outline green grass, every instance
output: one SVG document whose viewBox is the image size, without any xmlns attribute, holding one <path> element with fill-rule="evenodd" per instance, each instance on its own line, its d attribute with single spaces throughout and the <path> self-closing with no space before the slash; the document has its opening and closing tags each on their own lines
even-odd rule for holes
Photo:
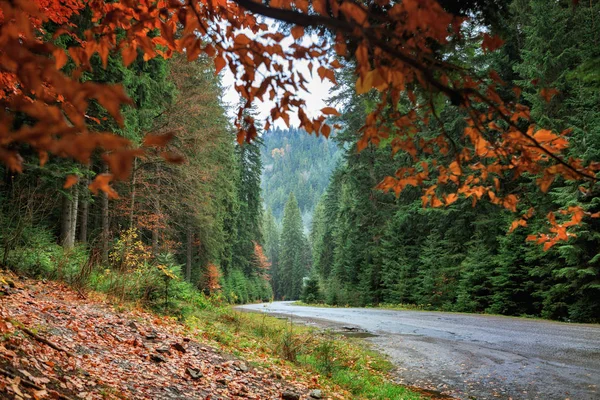
<svg viewBox="0 0 600 400">
<path fill-rule="evenodd" d="M 392 364 L 380 354 L 368 349 L 365 342 L 358 339 L 351 339 L 303 326 L 298 326 L 264 314 L 246 313 L 235 311 L 228 307 L 200 310 L 186 320 L 188 327 L 204 339 L 219 345 L 222 349 L 243 357 L 259 366 L 284 365 L 308 380 L 318 374 L 319 383 L 325 388 L 335 391 L 337 387 L 347 391 L 343 398 L 386 400 L 411 400 L 422 399 L 421 395 L 403 386 L 392 383 L 389 378 L 389 373 L 393 368 Z"/>
</svg>

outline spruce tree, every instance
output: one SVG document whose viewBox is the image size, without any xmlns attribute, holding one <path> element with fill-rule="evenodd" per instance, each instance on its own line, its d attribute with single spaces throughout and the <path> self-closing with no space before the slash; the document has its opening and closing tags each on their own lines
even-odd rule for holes
<svg viewBox="0 0 600 400">
<path fill-rule="evenodd" d="M 293 193 L 291 193 L 284 209 L 282 233 L 281 235 L 280 268 L 280 277 L 278 285 L 282 297 L 288 299 L 299 299 L 303 285 L 303 278 L 307 276 L 310 269 L 310 255 L 308 246 L 308 242 L 303 232 L 303 228 L 301 216 L 297 201 Z"/>
</svg>

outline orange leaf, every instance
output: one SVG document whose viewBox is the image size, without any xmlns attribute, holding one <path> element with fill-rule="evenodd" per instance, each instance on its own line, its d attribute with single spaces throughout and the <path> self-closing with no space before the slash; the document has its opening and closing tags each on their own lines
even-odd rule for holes
<svg viewBox="0 0 600 400">
<path fill-rule="evenodd" d="M 462 173 L 461 167 L 457 161 L 453 161 L 449 166 L 449 168 L 452 173 L 457 176 L 460 176 Z"/>
<path fill-rule="evenodd" d="M 359 25 L 363 26 L 367 20 L 367 15 L 366 11 L 356 4 L 351 2 L 344 2 L 340 7 L 340 9 L 347 18 L 352 19 L 358 23 Z"/>
<path fill-rule="evenodd" d="M 527 221 L 524 219 L 519 219 L 512 222 L 510 227 L 509 232 L 512 232 L 520 226 L 526 227 L 527 225 Z"/>
<path fill-rule="evenodd" d="M 167 162 L 177 164 L 181 164 L 185 162 L 185 158 L 181 155 L 171 152 L 163 152 L 161 155 Z"/>
<path fill-rule="evenodd" d="M 487 52 L 491 52 L 501 47 L 504 43 L 504 42 L 498 35 L 492 36 L 484 32 L 482 46 L 483 50 Z"/>
<path fill-rule="evenodd" d="M 63 49 L 57 49 L 53 51 L 53 55 L 55 59 L 56 69 L 61 69 L 67 63 L 68 59 L 67 55 Z"/>
<path fill-rule="evenodd" d="M 321 109 L 321 112 L 326 115 L 332 115 L 339 116 L 340 114 L 335 108 L 331 107 L 323 107 L 325 108 Z"/>
<path fill-rule="evenodd" d="M 125 66 L 129 66 L 137 57 L 137 49 L 135 44 L 134 43 L 130 43 L 130 45 L 122 50 L 122 54 L 123 62 Z"/>
<path fill-rule="evenodd" d="M 545 173 L 542 178 L 538 179 L 537 182 L 540 188 L 543 193 L 547 193 L 549 189 L 555 178 L 555 176 L 547 173 Z"/>
<path fill-rule="evenodd" d="M 327 9 L 326 0 L 313 0 L 313 7 L 317 13 L 323 15 L 327 15 L 328 13 Z"/>
<path fill-rule="evenodd" d="M 109 198 L 118 199 L 118 195 L 110 185 L 113 178 L 112 174 L 103 173 L 105 174 L 99 174 L 94 180 L 88 187 L 94 194 L 98 194 L 99 189 L 100 190 L 106 193 Z"/>
<path fill-rule="evenodd" d="M 165 147 L 173 138 L 175 136 L 173 132 L 171 132 L 161 135 L 154 135 L 150 134 L 146 135 L 143 141 L 143 145 L 147 147 Z"/>
<path fill-rule="evenodd" d="M 291 29 L 291 33 L 294 38 L 295 39 L 297 40 L 298 39 L 304 35 L 304 27 L 300 26 L 295 26 L 295 27 Z"/>
<path fill-rule="evenodd" d="M 446 196 L 445 197 L 445 201 L 446 205 L 449 205 L 457 201 L 458 199 L 458 195 L 455 193 L 451 193 Z"/>
<path fill-rule="evenodd" d="M 550 102 L 550 101 L 555 95 L 559 93 L 560 92 L 556 89 L 552 88 L 544 88 L 540 90 L 540 95 L 546 102 Z"/>
<path fill-rule="evenodd" d="M 68 189 L 74 185 L 79 181 L 79 178 L 75 175 L 71 175 L 68 175 L 63 186 L 64 189 Z"/>
<path fill-rule="evenodd" d="M 217 75 L 226 65 L 226 60 L 220 55 L 218 55 L 214 60 L 216 71 Z"/>
<path fill-rule="evenodd" d="M 251 41 L 251 39 L 247 36 L 244 34 L 240 34 L 235 37 L 234 42 L 237 45 L 243 46 L 247 46 Z"/>
</svg>

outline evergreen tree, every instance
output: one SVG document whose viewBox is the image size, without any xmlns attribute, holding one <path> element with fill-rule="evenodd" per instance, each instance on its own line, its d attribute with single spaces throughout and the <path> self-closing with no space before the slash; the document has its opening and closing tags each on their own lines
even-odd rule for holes
<svg viewBox="0 0 600 400">
<path fill-rule="evenodd" d="M 281 237 L 280 268 L 279 279 L 275 286 L 279 288 L 282 297 L 288 299 L 298 299 L 302 291 L 304 277 L 308 275 L 310 268 L 310 254 L 307 240 L 303 232 L 303 227 L 300 212 L 297 201 L 293 193 L 291 193 L 284 209 L 283 224 Z"/>
</svg>

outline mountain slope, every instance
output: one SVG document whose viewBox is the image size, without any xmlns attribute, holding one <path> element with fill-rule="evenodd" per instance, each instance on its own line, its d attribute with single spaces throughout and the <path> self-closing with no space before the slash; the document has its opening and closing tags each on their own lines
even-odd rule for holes
<svg viewBox="0 0 600 400">
<path fill-rule="evenodd" d="M 309 228 L 313 212 L 319 199 L 324 192 L 332 172 L 339 158 L 340 153 L 335 143 L 331 140 L 307 134 L 303 131 L 294 128 L 287 130 L 277 129 L 267 132 L 263 136 L 262 162 L 264 167 L 262 179 L 262 187 L 264 200 L 266 208 L 271 210 L 276 219 L 280 222 L 283 216 L 283 210 L 290 193 L 294 193 L 301 211 L 305 229 Z"/>
</svg>

